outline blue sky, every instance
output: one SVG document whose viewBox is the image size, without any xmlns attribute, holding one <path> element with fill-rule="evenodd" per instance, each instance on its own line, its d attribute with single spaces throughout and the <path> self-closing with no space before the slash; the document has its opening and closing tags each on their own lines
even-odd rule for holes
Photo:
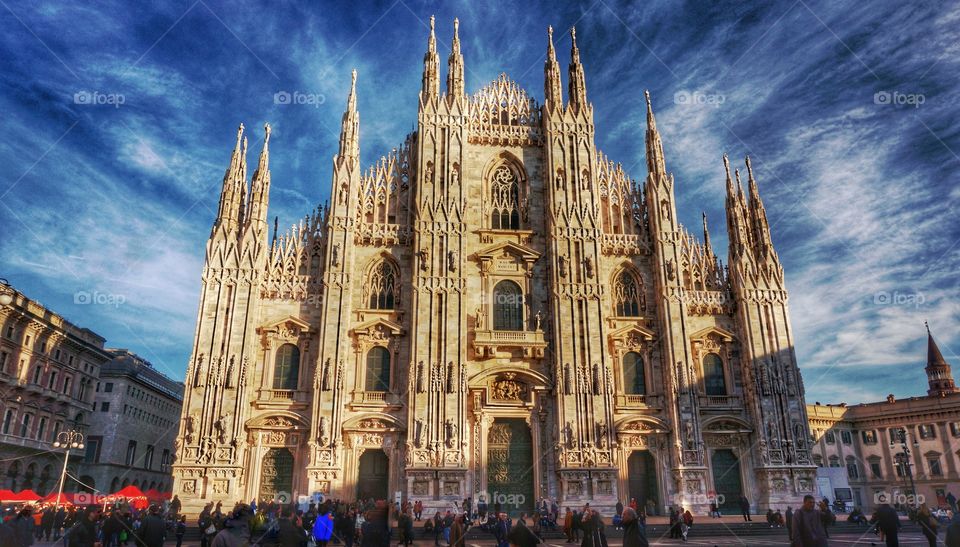
<svg viewBox="0 0 960 547">
<path fill-rule="evenodd" d="M 643 179 L 643 88 L 651 91 L 670 171 L 675 173 L 681 221 L 695 229 L 704 210 L 711 220 L 714 247 L 725 250 L 722 154 L 752 157 L 790 292 L 794 337 L 809 400 L 857 402 L 926 393 L 924 319 L 929 321 L 946 358 L 960 369 L 956 272 L 960 263 L 960 229 L 956 220 L 960 183 L 960 5 L 934 2 L 658 2 L 512 3 L 396 0 L 370 3 L 302 2 L 226 3 L 194 0 L 183 2 L 1 3 L 0 108 L 4 138 L 0 142 L 0 276 L 72 321 L 106 336 L 109 346 L 130 348 L 175 378 L 182 378 L 192 339 L 204 249 L 238 122 L 253 130 L 252 155 L 259 149 L 263 122 L 273 124 L 271 213 L 287 226 L 327 198 L 339 123 L 353 67 L 358 70 L 362 163 L 368 165 L 400 143 L 414 125 L 429 15 L 435 14 L 443 69 L 455 17 L 459 17 L 468 91 L 475 91 L 504 71 L 540 100 L 548 23 L 554 26 L 561 65 L 569 61 L 569 28 L 575 24 L 596 121 L 598 146 L 638 179 Z M 307 105 L 275 104 L 277 92 L 300 93 Z M 74 303 L 77 293 L 94 295 L 95 303 Z"/>
</svg>

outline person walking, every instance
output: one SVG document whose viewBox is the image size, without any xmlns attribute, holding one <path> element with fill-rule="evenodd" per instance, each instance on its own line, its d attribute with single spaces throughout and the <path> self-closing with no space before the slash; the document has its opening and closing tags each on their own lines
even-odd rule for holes
<svg viewBox="0 0 960 547">
<path fill-rule="evenodd" d="M 466 517 L 466 513 L 460 514 L 455 517 L 450 530 L 450 547 L 465 547 L 465 533 L 464 520 Z"/>
<path fill-rule="evenodd" d="M 570 508 L 567 506 L 564 518 L 563 527 L 563 531 L 566 536 L 566 543 L 572 543 L 573 541 L 572 524 L 573 526 L 573 514 Z"/>
<path fill-rule="evenodd" d="M 894 508 L 887 503 L 884 503 L 877 508 L 875 515 L 877 520 L 876 526 L 883 534 L 887 547 L 899 547 L 898 533 L 901 526 L 899 516 Z"/>
<path fill-rule="evenodd" d="M 526 526 L 524 518 L 525 514 L 521 513 L 516 524 L 513 526 L 508 535 L 509 545 L 519 547 L 534 547 L 542 541 Z"/>
<path fill-rule="evenodd" d="M 739 504 L 744 521 L 752 521 L 750 514 L 750 504 L 748 499 L 742 494 L 739 499 Z"/>
<path fill-rule="evenodd" d="M 297 525 L 293 517 L 291 510 L 288 508 L 282 511 L 278 522 L 277 533 L 277 541 L 278 547 L 304 547 L 306 544 L 306 536 L 302 527 Z"/>
<path fill-rule="evenodd" d="M 584 533 L 581 547 L 608 547 L 607 541 L 604 530 L 604 526 L 598 512 L 588 508 L 583 511 L 581 524 Z"/>
<path fill-rule="evenodd" d="M 223 524 L 223 528 L 215 535 L 210 543 L 212 547 L 248 547 L 250 544 L 250 531 L 249 522 L 252 516 L 252 512 L 247 504 L 238 504 L 231 514 L 226 516 Z"/>
<path fill-rule="evenodd" d="M 497 542 L 497 547 L 509 547 L 509 535 L 511 527 L 506 514 L 501 512 L 498 515 L 494 530 L 494 535 Z"/>
<path fill-rule="evenodd" d="M 787 508 L 785 515 L 785 524 L 787 531 L 788 535 L 788 539 L 792 540 L 793 518 L 794 512 L 792 506 Z"/>
<path fill-rule="evenodd" d="M 329 505 L 325 503 L 320 507 L 320 513 L 315 522 L 313 528 L 313 536 L 319 547 L 325 547 L 330 540 L 333 530 L 333 516 L 330 511 Z"/>
<path fill-rule="evenodd" d="M 186 520 L 186 515 L 181 515 L 176 522 L 175 527 L 176 547 L 182 547 L 183 538 L 186 532 L 187 525 Z"/>
<path fill-rule="evenodd" d="M 828 539 L 823 526 L 823 519 L 820 511 L 816 506 L 815 498 L 811 495 L 806 495 L 803 500 L 803 504 L 800 510 L 796 511 L 793 515 L 794 522 L 792 526 L 793 536 L 790 547 L 829 547 Z"/>
<path fill-rule="evenodd" d="M 623 510 L 621 521 L 621 526 L 623 530 L 623 547 L 649 547 L 649 543 L 642 526 L 638 514 L 634 509 L 628 507 Z"/>
<path fill-rule="evenodd" d="M 926 503 L 922 503 L 917 516 L 917 523 L 920 525 L 921 531 L 927 540 L 930 547 L 937 547 L 937 528 L 938 528 L 936 519 L 932 517 L 931 513 Z"/>
<path fill-rule="evenodd" d="M 33 544 L 34 538 L 34 521 L 31 514 L 31 508 L 25 507 L 10 521 L 10 525 L 14 533 L 17 547 L 28 547 Z"/>
<path fill-rule="evenodd" d="M 944 543 L 946 547 L 960 547 L 960 512 L 954 512 L 951 522 L 946 529 Z"/>
<path fill-rule="evenodd" d="M 88 510 L 77 519 L 76 525 L 69 529 L 69 547 L 100 547 L 101 543 L 98 540 L 96 526 L 101 514 L 99 506 L 91 506 Z"/>
<path fill-rule="evenodd" d="M 159 507 L 153 504 L 149 509 L 149 514 L 142 520 L 141 525 L 137 533 L 140 547 L 162 547 L 165 540 L 166 532 L 166 526 L 163 520 L 159 515 Z"/>
</svg>

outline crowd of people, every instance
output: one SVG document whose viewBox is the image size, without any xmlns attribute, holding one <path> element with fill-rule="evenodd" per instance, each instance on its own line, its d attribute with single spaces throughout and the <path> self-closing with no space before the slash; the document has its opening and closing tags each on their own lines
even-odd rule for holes
<svg viewBox="0 0 960 547">
<path fill-rule="evenodd" d="M 498 503 L 488 505 L 481 497 L 477 503 L 468 498 L 446 510 L 425 516 L 423 501 L 392 503 L 370 499 L 357 502 L 330 500 L 303 506 L 278 502 L 238 504 L 226 511 L 222 503 L 209 503 L 191 524 L 181 512 L 180 500 L 176 497 L 167 504 L 138 509 L 122 502 L 107 506 L 5 507 L 0 512 L 0 547 L 29 547 L 35 542 L 63 541 L 63 547 L 159 547 L 172 540 L 180 547 L 189 526 L 195 525 L 199 528 L 200 547 L 247 547 L 255 544 L 282 547 L 326 547 L 333 542 L 348 547 L 409 547 L 415 541 L 432 541 L 436 547 L 465 547 L 467 530 L 475 526 L 493 538 L 499 547 L 537 547 L 547 532 L 562 531 L 568 544 L 578 544 L 582 547 L 607 547 L 605 524 L 600 512 L 590 507 L 565 508 L 562 516 L 558 503 L 543 499 L 529 512 L 522 513 L 513 521 Z M 767 510 L 766 523 L 771 527 L 785 527 L 792 547 L 827 547 L 830 527 L 836 520 L 831 503 L 807 495 L 800 509 L 787 508 L 785 514 L 772 508 Z M 923 503 L 910 516 L 933 547 L 940 541 L 948 547 L 960 547 L 960 513 L 954 512 L 950 520 L 940 518 Z M 611 524 L 623 533 L 623 547 L 647 547 L 647 508 L 632 498 L 626 507 L 618 501 Z M 850 513 L 847 521 L 871 528 L 888 547 L 898 545 L 902 523 L 897 509 L 882 503 L 870 518 L 857 508 Z M 689 508 L 669 507 L 669 538 L 686 541 L 695 519 Z M 748 502 L 742 512 L 745 520 L 752 521 Z M 710 516 L 720 516 L 715 504 L 710 506 Z"/>
</svg>

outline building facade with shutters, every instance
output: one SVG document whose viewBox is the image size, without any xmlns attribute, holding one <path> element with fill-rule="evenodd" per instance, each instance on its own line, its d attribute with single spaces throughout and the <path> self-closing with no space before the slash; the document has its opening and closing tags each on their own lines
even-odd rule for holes
<svg viewBox="0 0 960 547">
<path fill-rule="evenodd" d="M 814 440 L 813 459 L 818 468 L 846 468 L 849 487 L 832 493 L 831 500 L 837 498 L 871 511 L 881 498 L 903 505 L 926 502 L 930 507 L 945 506 L 948 491 L 960 498 L 960 391 L 956 388 L 949 364 L 944 359 L 932 336 L 928 331 L 928 353 L 926 370 L 929 386 L 927 395 L 902 399 L 889 395 L 885 401 L 853 405 L 839 404 L 809 404 L 807 409 Z"/>
<path fill-rule="evenodd" d="M 96 382 L 100 369 L 112 357 L 104 347 L 105 339 L 89 330 L 74 325 L 52 310 L 11 288 L 14 300 L 7 306 L 0 305 L 0 439 L 0 486 L 16 491 L 31 489 L 42 495 L 57 491 L 64 460 L 64 451 L 52 447 L 59 433 L 70 429 L 88 433 L 91 422 L 91 406 L 94 398 Z M 83 452 L 73 450 L 67 473 L 94 487 L 103 487 L 82 471 Z M 78 484 L 71 480 L 65 484 L 65 492 L 78 491 Z"/>
<path fill-rule="evenodd" d="M 89 431 L 85 440 L 86 448 L 82 467 L 86 475 L 94 480 L 99 489 L 111 493 L 129 485 L 136 486 L 145 492 L 150 489 L 168 493 L 172 486 L 171 467 L 174 456 L 174 444 L 178 430 L 182 406 L 183 384 L 175 381 L 153 367 L 151 363 L 125 349 L 108 349 L 112 358 L 102 366 L 94 394 Z"/>
<path fill-rule="evenodd" d="M 541 104 L 504 74 L 469 96 L 455 22 L 445 90 L 441 93 L 440 60 L 431 24 L 419 97 L 410 100 L 418 125 L 398 148 L 361 170 L 357 74 L 353 79 L 332 168 L 331 200 L 282 235 L 268 225 L 270 130 L 267 126 L 258 163 L 247 178 L 247 139 L 240 126 L 206 251 L 196 334 L 188 369 L 174 471 L 175 490 L 189 511 L 198 511 L 206 501 L 270 499 L 319 493 L 341 499 L 398 497 L 444 508 L 467 497 L 522 511 L 542 497 L 607 508 L 633 497 L 659 515 L 676 503 L 704 512 L 717 493 L 729 509 L 745 494 L 758 509 L 796 502 L 816 489 L 803 387 L 795 356 L 784 279 L 749 160 L 744 184 L 725 159 L 716 184 L 725 184 L 730 265 L 722 265 L 710 242 L 705 218 L 702 242 L 678 222 L 673 176 L 669 173 L 650 98 L 646 99 L 647 132 L 636 143 L 647 151 L 645 171 L 637 181 L 595 147 L 593 107 L 573 31 L 566 94 L 550 31 Z"/>
</svg>

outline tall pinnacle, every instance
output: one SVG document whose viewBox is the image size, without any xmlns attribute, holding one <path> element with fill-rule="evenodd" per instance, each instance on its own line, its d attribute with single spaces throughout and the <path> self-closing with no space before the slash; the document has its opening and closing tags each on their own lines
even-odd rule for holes
<svg viewBox="0 0 960 547">
<path fill-rule="evenodd" d="M 585 77 L 583 67 L 581 64 L 579 51 L 576 42 L 575 28 L 571 28 L 571 61 L 569 67 L 569 101 L 572 108 L 578 110 L 587 106 Z"/>
<path fill-rule="evenodd" d="M 766 215 L 763 203 L 760 197 L 756 181 L 753 173 L 751 159 L 747 156 L 745 161 L 748 172 L 749 212 L 751 222 L 753 226 L 753 240 L 759 251 L 764 254 L 773 249 L 772 240 Z"/>
<path fill-rule="evenodd" d="M 459 30 L 459 20 L 454 18 L 454 34 L 451 48 L 451 52 L 448 61 L 448 68 L 447 89 L 448 95 L 455 98 L 462 97 L 465 95 L 464 73 L 464 63 L 460 47 Z"/>
<path fill-rule="evenodd" d="M 644 91 L 647 108 L 646 152 L 648 168 L 648 173 L 657 176 L 666 176 L 666 170 L 661 138 L 657 129 L 650 96 L 649 91 Z"/>
<path fill-rule="evenodd" d="M 562 107 L 562 87 L 559 63 L 557 60 L 553 42 L 553 31 L 552 26 L 548 26 L 548 50 L 544 68 L 544 79 L 545 101 L 549 109 Z"/>
<path fill-rule="evenodd" d="M 351 88 L 347 103 L 347 109 L 344 113 L 342 119 L 339 151 L 338 158 L 350 158 L 357 161 L 359 157 L 359 114 L 356 107 L 356 89 L 357 73 L 355 69 L 352 72 L 352 79 Z"/>
<path fill-rule="evenodd" d="M 424 65 L 421 94 L 424 99 L 431 98 L 435 98 L 439 96 L 439 58 L 436 47 L 435 26 L 435 18 L 431 15 L 430 22 L 430 32 L 428 42 L 428 49 L 424 57 Z"/>
<path fill-rule="evenodd" d="M 225 225 L 229 231 L 237 227 L 242 216 L 243 205 L 246 189 L 246 140 L 243 133 L 245 128 L 242 123 L 238 127 L 235 144 L 228 167 L 224 175 L 218 212 L 215 226 Z"/>
<path fill-rule="evenodd" d="M 251 186 L 248 222 L 257 222 L 261 227 L 265 226 L 267 209 L 269 197 L 270 181 L 269 160 L 269 141 L 271 132 L 271 128 L 269 124 L 265 124 L 264 127 L 265 134 L 264 141 L 259 160 L 258 166 L 253 175 Z"/>
<path fill-rule="evenodd" d="M 703 233 L 704 237 L 704 245 L 706 253 L 711 256 L 714 254 L 713 251 L 710 238 L 710 234 L 708 228 L 707 217 L 705 212 L 702 212 Z"/>
</svg>

